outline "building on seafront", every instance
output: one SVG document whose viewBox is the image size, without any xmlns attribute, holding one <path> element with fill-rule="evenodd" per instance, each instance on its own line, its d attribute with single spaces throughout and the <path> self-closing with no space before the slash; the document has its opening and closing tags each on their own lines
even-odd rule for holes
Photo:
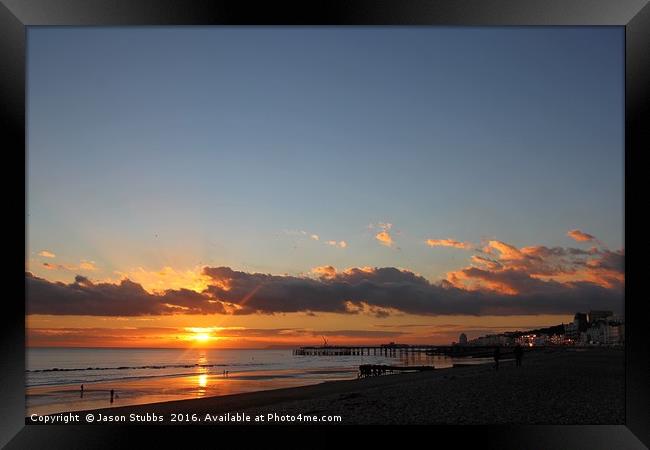
<svg viewBox="0 0 650 450">
<path fill-rule="evenodd" d="M 623 316 L 616 315 L 609 311 L 593 310 L 588 313 L 580 312 L 575 313 L 573 321 L 566 324 L 525 332 L 508 332 L 481 336 L 467 341 L 466 345 L 479 346 L 506 346 L 519 345 L 527 347 L 546 346 L 619 346 L 625 343 L 625 322 Z M 459 339 L 461 344 L 463 339 L 464 332 Z"/>
</svg>

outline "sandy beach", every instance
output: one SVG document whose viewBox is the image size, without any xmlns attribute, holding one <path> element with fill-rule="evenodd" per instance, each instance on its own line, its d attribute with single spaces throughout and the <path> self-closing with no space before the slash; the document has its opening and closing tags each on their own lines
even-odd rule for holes
<svg viewBox="0 0 650 450">
<path fill-rule="evenodd" d="M 624 350 L 603 348 L 536 351 L 527 353 L 522 367 L 517 368 L 511 360 L 502 361 L 499 372 L 491 365 L 443 369 L 427 372 L 383 376 L 365 379 L 327 382 L 315 385 L 187 400 L 100 409 L 81 412 L 81 423 L 88 412 L 97 417 L 127 417 L 131 414 L 163 416 L 163 423 L 171 423 L 172 414 L 186 418 L 196 414 L 195 424 L 238 423 L 234 422 L 204 421 L 205 415 L 220 416 L 230 413 L 250 416 L 276 414 L 282 416 L 314 415 L 320 417 L 324 415 L 339 416 L 342 424 L 484 424 L 497 423 L 526 424 L 622 424 L 624 420 Z M 298 421 L 273 419 L 272 423 L 302 423 Z"/>
</svg>

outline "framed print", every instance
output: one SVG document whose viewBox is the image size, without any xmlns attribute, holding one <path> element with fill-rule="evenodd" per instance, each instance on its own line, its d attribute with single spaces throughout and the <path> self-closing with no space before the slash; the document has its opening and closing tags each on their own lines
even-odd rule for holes
<svg viewBox="0 0 650 450">
<path fill-rule="evenodd" d="M 414 432 L 492 448 L 645 448 L 648 444 L 648 340 L 643 324 L 642 264 L 635 262 L 642 248 L 639 156 L 648 145 L 648 61 L 650 9 L 645 1 L 468 1 L 247 3 L 163 0 L 147 2 L 1 0 L 2 90 L 8 174 L 24 174 L 24 198 L 8 201 L 25 219 L 16 235 L 24 236 L 22 281 L 5 302 L 2 444 L 10 448 L 99 448 L 130 444 L 127 432 L 155 442 L 166 436 L 212 439 L 228 431 L 244 442 L 258 432 L 321 434 L 336 439 L 343 427 L 372 425 Z M 14 177 L 7 176 L 7 193 L 16 191 Z"/>
</svg>

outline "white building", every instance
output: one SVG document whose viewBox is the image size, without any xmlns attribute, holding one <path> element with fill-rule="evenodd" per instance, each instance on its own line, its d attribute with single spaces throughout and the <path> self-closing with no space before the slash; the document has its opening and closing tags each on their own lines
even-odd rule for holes
<svg viewBox="0 0 650 450">
<path fill-rule="evenodd" d="M 614 322 L 599 321 L 596 325 L 589 328 L 586 333 L 588 342 L 592 344 L 613 345 L 624 343 L 624 325 Z"/>
</svg>

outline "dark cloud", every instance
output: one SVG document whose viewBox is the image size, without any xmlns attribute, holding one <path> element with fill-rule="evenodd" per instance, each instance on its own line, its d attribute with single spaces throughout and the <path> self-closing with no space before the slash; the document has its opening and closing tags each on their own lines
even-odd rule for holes
<svg viewBox="0 0 650 450">
<path fill-rule="evenodd" d="M 329 272 L 319 278 L 274 275 L 236 271 L 228 267 L 206 267 L 203 273 L 211 278 L 210 286 L 202 293 L 184 289 L 166 291 L 161 295 L 148 293 L 141 285 L 128 280 L 118 283 L 95 283 L 80 275 L 70 284 L 48 281 L 26 273 L 28 314 L 128 316 L 171 314 L 208 314 L 217 313 L 240 314 L 267 314 L 301 312 L 323 312 L 353 314 L 366 313 L 381 317 L 397 313 L 428 315 L 476 315 L 565 314 L 592 309 L 611 309 L 619 312 L 623 308 L 622 252 L 599 252 L 598 258 L 583 262 L 582 266 L 594 280 L 566 281 L 540 278 L 537 273 L 563 274 L 560 266 L 548 267 L 548 258 L 558 258 L 559 250 L 534 248 L 508 251 L 512 253 L 509 260 L 499 259 L 480 267 L 471 266 L 453 273 L 463 283 L 448 279 L 435 284 L 412 272 L 395 268 L 355 268 L 340 272 Z M 575 273 L 577 264 L 573 263 L 566 273 Z M 543 252 L 549 257 L 532 264 Z M 478 288 L 464 285 L 467 281 L 478 284 Z"/>
<path fill-rule="evenodd" d="M 448 282 L 435 284 L 409 271 L 394 268 L 354 269 L 328 275 L 317 280 L 307 278 L 247 273 L 222 267 L 218 268 L 206 268 L 204 273 L 216 281 L 208 290 L 215 298 L 237 305 L 239 314 L 307 311 L 350 313 L 379 308 L 384 311 L 399 311 L 405 313 L 431 315 L 460 314 L 476 315 L 493 314 L 503 315 L 526 314 L 572 313 L 581 310 L 605 307 L 618 310 L 622 308 L 622 284 L 617 284 L 613 289 L 589 282 L 561 283 L 557 281 L 546 281 L 533 277 L 524 270 L 510 270 L 495 272 L 472 267 L 466 270 L 468 276 L 476 278 L 481 277 L 517 287 L 517 296 L 488 290 L 471 290 L 454 286 Z"/>
<path fill-rule="evenodd" d="M 127 280 L 122 280 L 119 284 L 105 283 L 94 283 L 84 276 L 77 275 L 73 283 L 50 282 L 27 272 L 26 279 L 27 300 L 26 304 L 27 314 L 79 315 L 108 316 L 136 316 L 170 314 L 183 312 L 192 314 L 203 313 L 221 313 L 226 312 L 220 302 L 212 302 L 204 295 L 187 289 L 165 291 L 164 295 L 149 294 L 140 284 Z"/>
</svg>

